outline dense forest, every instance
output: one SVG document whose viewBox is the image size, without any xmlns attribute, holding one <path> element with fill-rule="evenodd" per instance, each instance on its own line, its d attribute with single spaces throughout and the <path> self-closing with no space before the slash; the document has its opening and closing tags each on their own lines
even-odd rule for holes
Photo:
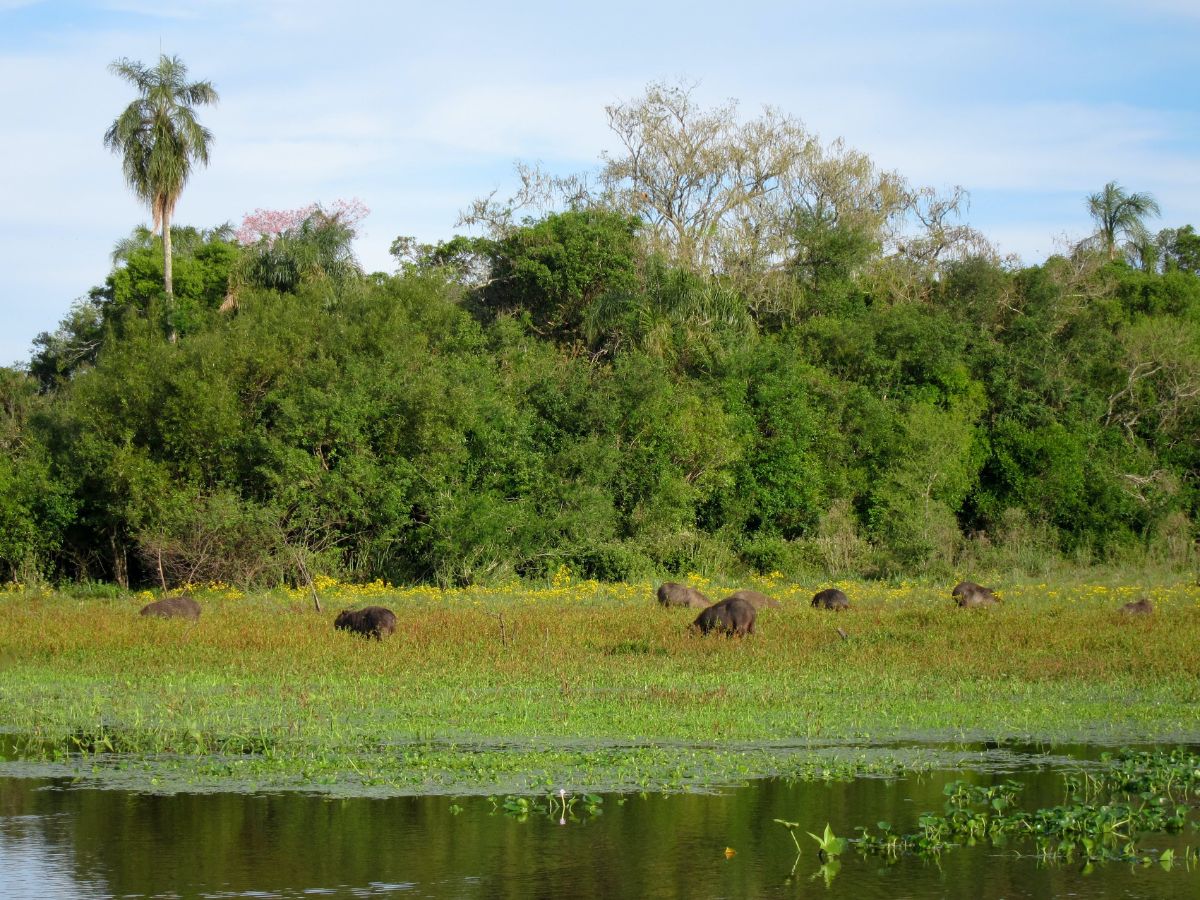
<svg viewBox="0 0 1200 900">
<path fill-rule="evenodd" d="M 350 250 L 362 209 L 349 205 L 248 216 L 241 229 L 170 227 L 173 285 L 165 292 L 162 236 L 140 228 L 116 247 L 111 274 L 75 304 L 56 332 L 39 335 L 27 367 L 0 370 L 0 580 L 90 579 L 152 585 L 214 580 L 261 586 L 322 572 L 350 579 L 463 583 L 559 570 L 611 580 L 694 571 L 884 575 L 946 573 L 968 566 L 1040 568 L 1054 560 L 1194 562 L 1200 490 L 1200 238 L 1190 226 L 1148 231 L 1153 201 L 1111 184 L 1089 199 L 1097 234 L 1036 266 L 998 257 L 984 236 L 962 223 L 967 196 L 916 187 L 839 142 L 826 143 L 774 110 L 743 122 L 733 106 L 699 109 L 687 89 L 660 85 L 607 111 L 620 146 L 593 175 L 562 178 L 522 165 L 515 197 L 482 199 L 462 216 L 466 234 L 431 246 L 398 237 L 395 273 L 363 273 Z"/>
</svg>

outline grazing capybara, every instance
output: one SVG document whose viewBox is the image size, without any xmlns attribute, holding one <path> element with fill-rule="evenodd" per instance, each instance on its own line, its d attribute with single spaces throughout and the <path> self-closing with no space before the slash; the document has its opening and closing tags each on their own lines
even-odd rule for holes
<svg viewBox="0 0 1200 900">
<path fill-rule="evenodd" d="M 730 597 L 708 607 L 700 613 L 690 628 L 704 634 L 715 630 L 727 635 L 743 636 L 754 633 L 754 625 L 756 617 L 756 610 L 750 602 L 738 597 Z"/>
<path fill-rule="evenodd" d="M 1142 598 L 1138 600 L 1129 602 L 1123 605 L 1120 610 L 1122 614 L 1131 616 L 1140 615 L 1149 615 L 1153 613 L 1153 605 L 1149 598 Z"/>
<path fill-rule="evenodd" d="M 687 585 L 671 582 L 665 582 L 658 588 L 656 596 L 659 603 L 666 607 L 676 606 L 703 609 L 708 607 L 711 601 L 700 591 Z"/>
<path fill-rule="evenodd" d="M 344 610 L 337 617 L 334 624 L 335 629 L 351 631 L 366 637 L 373 637 L 380 641 L 383 635 L 394 633 L 397 620 L 395 614 L 387 608 L 371 605 L 360 610 Z"/>
<path fill-rule="evenodd" d="M 844 592 L 835 588 L 827 588 L 816 593 L 812 599 L 811 606 L 816 608 L 839 611 L 849 609 L 850 605 L 848 598 Z"/>
<path fill-rule="evenodd" d="M 745 600 L 753 605 L 756 610 L 769 607 L 780 607 L 779 601 L 760 592 L 750 589 L 739 589 L 725 599 L 738 598 Z"/>
<path fill-rule="evenodd" d="M 183 595 L 166 597 L 148 604 L 140 610 L 140 615 L 164 618 L 181 618 L 195 621 L 199 619 L 201 611 L 199 604 L 189 596 Z"/>
<path fill-rule="evenodd" d="M 1000 603 L 1000 598 L 990 589 L 968 581 L 962 581 L 951 592 L 958 606 L 962 608 L 976 608 L 990 606 Z"/>
</svg>

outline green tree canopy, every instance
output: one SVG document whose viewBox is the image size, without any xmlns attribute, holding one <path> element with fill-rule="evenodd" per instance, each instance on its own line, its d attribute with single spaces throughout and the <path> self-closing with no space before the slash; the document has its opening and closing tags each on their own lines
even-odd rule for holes
<svg viewBox="0 0 1200 900">
<path fill-rule="evenodd" d="M 123 157 L 123 170 L 126 181 L 137 197 L 150 207 L 155 231 L 161 229 L 164 254 L 164 290 L 169 299 L 173 293 L 170 223 L 175 207 L 195 163 L 208 164 L 212 133 L 197 121 L 194 106 L 217 103 L 217 92 L 209 81 L 188 82 L 186 65 L 177 57 L 163 54 L 154 68 L 123 58 L 110 64 L 110 71 L 133 85 L 140 94 L 114 121 L 104 135 L 105 145 Z M 173 341 L 178 331 L 170 321 L 167 328 Z"/>
<path fill-rule="evenodd" d="M 1100 191 L 1088 197 L 1088 208 L 1098 227 L 1097 238 L 1111 261 L 1116 258 L 1117 239 L 1121 235 L 1134 242 L 1145 239 L 1147 235 L 1144 219 L 1151 215 L 1157 216 L 1161 214 L 1159 205 L 1150 193 L 1127 193 L 1116 181 L 1111 181 Z"/>
</svg>

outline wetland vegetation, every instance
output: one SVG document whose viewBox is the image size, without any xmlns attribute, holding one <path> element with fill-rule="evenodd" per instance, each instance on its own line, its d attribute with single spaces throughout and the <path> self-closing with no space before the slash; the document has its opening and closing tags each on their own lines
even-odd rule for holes
<svg viewBox="0 0 1200 900">
<path fill-rule="evenodd" d="M 197 623 L 138 617 L 145 595 L 89 596 L 9 590 L 0 600 L 0 682 L 11 755 L 90 777 L 131 779 L 170 789 L 230 783 L 265 788 L 288 786 L 348 793 L 474 793 L 705 788 L 759 776 L 890 772 L 939 763 L 903 749 L 905 741 L 1035 739 L 1138 743 L 1195 739 L 1200 686 L 1200 588 L 1188 580 L 1147 588 L 1097 582 L 1050 586 L 1032 581 L 1006 587 L 1000 607 L 961 611 L 942 585 L 839 581 L 855 606 L 837 615 L 810 607 L 811 588 L 768 578 L 757 583 L 782 606 L 760 610 L 758 633 L 743 639 L 703 638 L 688 633 L 693 611 L 657 605 L 652 584 L 604 584 L 559 574 L 555 584 L 449 590 L 319 582 L 326 612 L 315 613 L 307 589 L 251 594 L 219 586 L 195 592 L 205 611 Z M 333 630 L 338 609 L 382 602 L 397 612 L 397 631 L 379 643 Z M 1132 619 L 1118 612 L 1122 601 L 1141 592 L 1154 597 L 1156 613 Z M 715 596 L 729 587 L 696 576 L 695 584 Z"/>
</svg>

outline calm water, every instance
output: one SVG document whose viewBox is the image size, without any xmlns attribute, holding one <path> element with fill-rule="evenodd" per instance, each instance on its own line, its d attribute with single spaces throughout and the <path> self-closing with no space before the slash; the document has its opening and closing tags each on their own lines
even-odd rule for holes
<svg viewBox="0 0 1200 900">
<path fill-rule="evenodd" d="M 1086 875 L 1075 865 L 1047 865 L 992 847 L 957 848 L 932 861 L 908 858 L 891 865 L 849 852 L 827 886 L 808 837 L 793 877 L 794 848 L 788 833 L 773 818 L 800 821 L 803 830 L 821 831 L 828 820 L 839 835 L 883 818 L 906 830 L 923 810 L 941 811 L 943 783 L 963 776 L 984 784 L 1012 774 L 957 772 L 894 780 L 862 779 L 849 783 L 797 783 L 762 781 L 714 795 L 605 796 L 603 815 L 560 825 L 558 819 L 534 816 L 522 822 L 499 813 L 483 798 L 332 799 L 302 794 L 180 794 L 168 796 L 84 787 L 54 779 L 0 778 L 0 898 L 376 897 L 423 898 L 726 898 L 765 897 L 932 898 L 1199 898 L 1200 872 L 1107 864 Z M 1044 768 L 1024 771 L 1023 807 L 1054 805 L 1062 800 L 1060 774 Z M 1160 848 L 1198 842 L 1195 831 L 1177 838 L 1149 838 L 1142 845 Z"/>
</svg>

